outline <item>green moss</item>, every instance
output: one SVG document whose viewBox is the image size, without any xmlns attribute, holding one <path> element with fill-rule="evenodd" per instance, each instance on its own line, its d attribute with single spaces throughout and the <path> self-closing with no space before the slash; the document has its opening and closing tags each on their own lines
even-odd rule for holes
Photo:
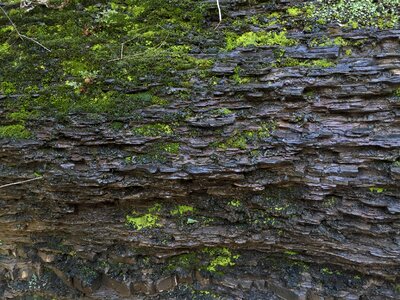
<svg viewBox="0 0 400 300">
<path fill-rule="evenodd" d="M 157 124 L 148 124 L 136 127 L 137 128 L 132 129 L 132 132 L 137 135 L 152 137 L 160 136 L 164 136 L 173 134 L 173 130 L 172 129 L 169 125 L 160 123 L 155 123 Z"/>
<path fill-rule="evenodd" d="M 255 130 L 247 130 L 242 132 L 234 131 L 230 137 L 226 139 L 222 142 L 216 143 L 214 145 L 221 149 L 225 150 L 229 148 L 234 148 L 244 150 L 248 149 L 248 147 L 256 143 L 261 141 L 266 138 L 270 137 L 271 133 L 276 129 L 276 122 L 272 121 L 270 122 L 263 122 L 259 124 L 259 129 Z"/>
<path fill-rule="evenodd" d="M 348 46 L 349 44 L 350 43 L 341 37 L 336 37 L 333 42 L 335 45 L 340 46 Z"/>
<path fill-rule="evenodd" d="M 229 148 L 235 148 L 243 150 L 246 150 L 248 146 L 247 141 L 247 139 L 245 135 L 237 133 L 236 132 L 233 136 L 228 138 L 225 142 L 221 143 L 218 144 L 218 148 L 224 149 L 225 150 Z"/>
<path fill-rule="evenodd" d="M 297 7 L 289 7 L 287 10 L 288 15 L 292 17 L 294 17 L 298 16 L 302 14 L 302 9 L 301 9 Z"/>
<path fill-rule="evenodd" d="M 7 42 L 3 42 L 5 43 L 0 44 L 0 58 L 2 58 L 2 57 L 10 54 L 11 52 L 11 47 L 9 43 Z"/>
<path fill-rule="evenodd" d="M 325 68 L 334 67 L 335 63 L 331 61 L 324 59 L 313 60 L 307 61 L 303 61 L 289 57 L 281 60 L 278 60 L 277 63 L 273 64 L 274 67 L 297 67 L 316 68 Z"/>
<path fill-rule="evenodd" d="M 236 66 L 234 70 L 234 75 L 232 75 L 232 78 L 236 84 L 245 84 L 250 82 L 250 78 L 242 77 L 240 76 L 241 70 L 242 69 L 238 66 Z"/>
<path fill-rule="evenodd" d="M 200 261 L 198 256 L 196 252 L 192 252 L 194 253 L 183 254 L 172 258 L 168 261 L 167 269 L 173 271 L 174 271 L 179 268 L 181 268 L 185 270 L 191 270 L 195 268 L 199 265 Z"/>
<path fill-rule="evenodd" d="M 293 256 L 298 255 L 298 253 L 294 251 L 288 250 L 284 252 L 286 255 Z"/>
<path fill-rule="evenodd" d="M 0 138 L 20 139 L 26 139 L 30 137 L 31 137 L 31 133 L 26 129 L 24 125 L 19 124 L 15 125 L 0 126 Z"/>
<path fill-rule="evenodd" d="M 7 11 L 22 33 L 34 38 L 53 51 L 46 53 L 37 44 L 19 39 L 11 25 L 0 27 L 0 56 L 3 66 L 0 80 L 7 78 L 18 78 L 17 94 L 24 94 L 27 83 L 40 87 L 35 93 L 41 96 L 33 99 L 13 99 L 13 111 L 20 111 L 20 106 L 29 111 L 36 110 L 38 115 L 57 116 L 62 117 L 69 113 L 78 113 L 82 112 L 115 116 L 131 115 L 136 109 L 153 105 L 165 105 L 169 103 L 166 99 L 154 96 L 140 97 L 148 93 L 132 94 L 126 92 L 158 82 L 165 86 L 177 87 L 179 93 L 182 82 L 190 83 L 188 78 L 195 78 L 201 71 L 204 77 L 213 64 L 212 59 L 191 55 L 192 50 L 189 44 L 205 41 L 210 33 L 207 27 L 203 26 L 205 13 L 205 4 L 197 5 L 191 0 L 132 0 L 128 2 L 98 0 L 95 5 L 89 1 L 80 2 L 72 1 L 63 10 L 48 10 L 38 7 L 26 14 L 24 10 L 18 8 Z M 178 102 L 181 95 L 174 95 Z M 176 72 L 180 70 L 189 70 L 186 72 Z M 190 90 L 184 97 L 190 96 Z M 111 88 L 118 87 L 118 91 Z"/>
<path fill-rule="evenodd" d="M 221 108 L 217 109 L 213 111 L 212 110 L 212 114 L 225 116 L 233 114 L 232 110 L 231 110 L 227 108 Z"/>
<path fill-rule="evenodd" d="M 4 81 L 0 83 L 0 93 L 7 95 L 9 95 L 15 93 L 17 91 L 14 83 L 8 81 Z"/>
<path fill-rule="evenodd" d="M 240 200 L 230 200 L 232 201 L 228 202 L 228 206 L 229 204 L 230 206 L 238 208 L 238 207 L 242 206 L 242 204 Z"/>
<path fill-rule="evenodd" d="M 166 153 L 175 154 L 179 153 L 180 144 L 178 143 L 168 143 L 159 148 L 161 149 L 159 150 L 166 152 Z"/>
<path fill-rule="evenodd" d="M 152 228 L 159 227 L 158 220 L 159 222 L 159 217 L 155 215 L 151 214 L 146 214 L 141 216 L 135 217 L 129 215 L 127 216 L 126 217 L 127 224 L 132 225 L 135 229 L 140 230 L 147 228 Z"/>
<path fill-rule="evenodd" d="M 282 31 L 278 33 L 276 32 L 258 31 L 260 32 L 248 32 L 241 34 L 243 35 L 238 35 L 234 33 L 226 33 L 226 50 L 230 51 L 235 49 L 239 47 L 258 46 L 293 46 L 298 43 L 293 39 L 288 38 L 286 35 L 286 31 Z"/>
<path fill-rule="evenodd" d="M 155 204 L 154 206 L 148 209 L 148 213 L 142 215 L 138 215 L 136 212 L 132 212 L 132 214 L 126 216 L 126 224 L 131 226 L 137 230 L 148 229 L 152 228 L 161 227 L 161 224 L 159 224 L 160 217 L 158 215 L 161 209 L 161 205 L 159 204 Z"/>
<path fill-rule="evenodd" d="M 360 27 L 377 27 L 381 29 L 388 28 L 393 28 L 399 24 L 399 17 L 398 12 L 400 8 L 400 1 L 396 0 L 385 0 L 381 1 L 367 0 L 355 0 L 351 1 L 341 0 L 332 0 L 328 1 L 318 1 L 313 14 L 313 17 L 319 20 L 325 20 L 328 22 L 339 22 L 344 25 L 353 29 L 356 29 Z"/>
<path fill-rule="evenodd" d="M 328 268 L 324 267 L 326 268 L 323 268 L 319 271 L 323 274 L 328 275 L 333 275 L 334 273 L 333 271 Z"/>
<path fill-rule="evenodd" d="M 174 216 L 178 215 L 182 215 L 194 212 L 194 207 L 186 205 L 179 205 L 178 207 L 173 210 L 171 210 L 170 214 Z"/>
<path fill-rule="evenodd" d="M 125 158 L 125 163 L 129 164 L 133 163 L 137 164 L 158 163 L 164 163 L 168 161 L 169 155 L 174 155 L 179 153 L 180 145 L 179 143 L 158 143 L 152 145 L 147 149 L 145 154 L 141 154 L 134 156 L 129 156 Z"/>
<path fill-rule="evenodd" d="M 384 193 L 382 192 L 387 191 L 383 188 L 371 187 L 369 188 L 370 192 L 375 193 Z"/>
<path fill-rule="evenodd" d="M 207 254 L 211 259 L 205 267 L 206 270 L 210 272 L 217 272 L 226 267 L 235 265 L 235 261 L 241 256 L 237 255 L 233 255 L 229 249 L 227 248 L 206 248 L 203 252 Z"/>
</svg>

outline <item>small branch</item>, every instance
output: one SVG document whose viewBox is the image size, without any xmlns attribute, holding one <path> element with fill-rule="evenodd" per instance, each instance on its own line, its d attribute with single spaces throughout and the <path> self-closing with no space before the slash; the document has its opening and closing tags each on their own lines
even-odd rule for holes
<svg viewBox="0 0 400 300">
<path fill-rule="evenodd" d="M 38 177 L 27 180 L 11 183 L 3 185 L 0 186 L 0 189 L 5 188 L 11 186 L 22 184 L 38 180 L 43 179 L 43 176 L 39 176 L 41 177 Z"/>
<path fill-rule="evenodd" d="M 216 29 L 218 28 L 222 21 L 222 13 L 220 5 L 219 0 L 216 0 L 216 2 L 218 10 L 219 18 L 219 22 L 215 28 Z"/>
<path fill-rule="evenodd" d="M 35 43 L 44 49 L 49 52 L 51 52 L 51 50 L 36 40 L 25 35 L 20 33 L 16 25 L 15 24 L 4 9 L 3 8 L 1 5 L 0 8 L 3 13 L 7 18 L 15 30 L 19 38 L 22 40 L 26 39 L 27 40 L 31 41 Z"/>
</svg>

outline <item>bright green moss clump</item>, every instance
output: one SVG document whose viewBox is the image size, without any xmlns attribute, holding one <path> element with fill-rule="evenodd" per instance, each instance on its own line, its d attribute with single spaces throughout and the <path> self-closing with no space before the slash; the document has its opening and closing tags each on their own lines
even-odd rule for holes
<svg viewBox="0 0 400 300">
<path fill-rule="evenodd" d="M 287 10 L 288 15 L 292 17 L 294 17 L 298 16 L 302 14 L 302 10 L 300 8 L 296 7 L 289 7 Z"/>
<path fill-rule="evenodd" d="M 148 213 L 142 215 L 138 215 L 136 212 L 132 212 L 132 215 L 127 215 L 126 218 L 126 223 L 131 226 L 138 230 L 142 230 L 143 229 L 161 227 L 159 223 L 160 218 L 159 218 L 158 214 L 161 210 L 161 205 L 159 204 L 155 204 L 154 206 L 148 209 Z"/>
<path fill-rule="evenodd" d="M 136 217 L 130 216 L 131 215 L 126 216 L 126 220 L 128 224 L 132 225 L 134 227 L 138 230 L 141 230 L 146 228 L 150 228 L 159 227 L 157 223 L 159 219 L 159 217 L 155 215 L 149 213 L 144 215 Z"/>
<path fill-rule="evenodd" d="M 18 124 L 16 125 L 0 126 L 0 138 L 22 139 L 26 139 L 30 137 L 31 133 L 22 125 Z"/>
<path fill-rule="evenodd" d="M 318 68 L 325 68 L 334 67 L 335 63 L 331 61 L 325 59 L 321 59 L 308 61 L 301 61 L 297 59 L 291 58 L 286 58 L 282 60 L 280 60 L 273 66 L 286 67 L 297 67 Z"/>
<path fill-rule="evenodd" d="M 235 265 L 235 260 L 239 259 L 239 255 L 233 255 L 229 249 L 227 248 L 208 248 L 204 250 L 204 252 L 209 255 L 211 259 L 205 269 L 210 272 L 216 272 L 220 270 L 222 268 Z"/>
<path fill-rule="evenodd" d="M 276 32 L 258 31 L 260 32 L 247 32 L 241 35 L 238 35 L 234 33 L 227 33 L 226 38 L 226 50 L 229 51 L 239 47 L 258 46 L 293 46 L 298 43 L 293 39 L 288 38 L 286 35 L 286 31 L 282 31 L 278 33 Z"/>
</svg>

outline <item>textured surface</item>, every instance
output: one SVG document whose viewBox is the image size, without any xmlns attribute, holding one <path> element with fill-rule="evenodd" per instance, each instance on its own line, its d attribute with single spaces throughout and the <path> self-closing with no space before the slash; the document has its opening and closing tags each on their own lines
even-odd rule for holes
<svg viewBox="0 0 400 300">
<path fill-rule="evenodd" d="M 297 40 L 299 45 L 287 47 L 280 57 L 276 46 L 237 48 L 231 51 L 204 50 L 198 57 L 213 59 L 208 80 L 192 76 L 189 97 L 177 99 L 175 91 L 188 89 L 178 85 L 159 90 L 159 95 L 170 100 L 169 105 L 138 108 L 133 116 L 111 118 L 105 113 L 94 116 L 83 113 L 70 113 L 61 121 L 51 117 L 44 117 L 26 122 L 34 138 L 21 140 L 0 139 L 0 183 L 4 184 L 33 178 L 35 171 L 44 177 L 33 182 L 0 189 L 0 296 L 6 298 L 37 294 L 42 297 L 102 299 L 138 298 L 187 299 L 335 299 L 398 299 L 400 256 L 400 98 L 396 91 L 400 85 L 400 30 L 348 30 L 333 26 L 307 33 L 289 25 L 293 18 L 288 17 L 288 36 Z M 225 19 L 254 15 L 268 10 L 285 12 L 288 4 L 283 1 L 278 5 L 225 3 Z M 279 62 L 280 58 L 333 60 L 334 66 L 285 66 Z M 309 41 L 325 35 L 344 38 L 350 45 L 310 46 Z M 147 214 L 157 218 L 154 228 L 137 229 L 127 216 L 139 217 Z M 7 114 L 6 100 L 13 98 L 4 96 L 0 101 L 0 112 Z M 148 134 L 143 124 L 162 124 Z M 219 257 L 221 263 L 212 271 L 212 266 Z M 227 30 L 223 23 L 219 31 Z"/>
</svg>

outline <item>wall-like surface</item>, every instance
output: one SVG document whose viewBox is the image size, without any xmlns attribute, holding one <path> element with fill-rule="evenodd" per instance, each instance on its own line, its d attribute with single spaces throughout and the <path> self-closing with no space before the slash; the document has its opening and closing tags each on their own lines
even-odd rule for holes
<svg viewBox="0 0 400 300">
<path fill-rule="evenodd" d="M 400 287 L 400 46 L 400 30 L 321 22 L 299 1 L 222 2 L 225 19 L 218 28 L 214 4 L 205 5 L 199 22 L 202 33 L 174 37 L 176 46 L 192 48 L 175 50 L 173 56 L 160 51 L 160 60 L 170 60 L 172 66 L 164 66 L 164 73 L 154 69 L 160 62 L 146 51 L 120 55 L 121 42 L 127 41 L 124 51 L 143 46 L 139 43 L 132 45 L 123 37 L 126 24 L 114 16 L 120 14 L 127 18 L 132 12 L 116 4 L 95 4 L 87 2 L 72 3 L 61 10 L 39 7 L 24 13 L 11 4 L 5 7 L 21 32 L 34 37 L 53 52 L 48 52 L 35 43 L 18 39 L 5 17 L 1 20 L 2 30 L 2 95 L 0 99 L 0 185 L 36 178 L 32 182 L 0 188 L 0 299 L 366 299 L 398 299 Z M 167 31 L 173 36 L 175 20 L 169 15 L 161 33 L 148 33 L 147 45 L 155 52 L 169 42 Z M 91 52 L 114 56 L 93 67 L 89 60 Z M 77 34 L 78 43 L 73 44 L 70 37 L 59 37 L 77 24 L 82 32 Z M 133 69 L 140 62 L 143 76 Z M 189 67 L 177 67 L 181 58 Z M 137 62 L 139 55 L 150 60 Z"/>
</svg>

